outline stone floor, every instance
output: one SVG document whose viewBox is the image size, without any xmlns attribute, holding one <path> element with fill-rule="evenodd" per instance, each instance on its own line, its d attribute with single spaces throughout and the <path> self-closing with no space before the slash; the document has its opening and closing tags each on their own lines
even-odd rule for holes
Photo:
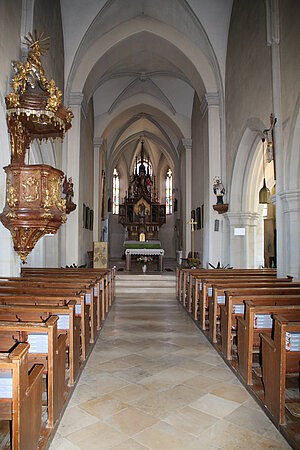
<svg viewBox="0 0 300 450">
<path fill-rule="evenodd" d="M 160 450 L 219 449 L 285 449 L 290 448 L 280 434 L 201 333 L 174 298 L 169 299 L 117 298 L 65 412 L 51 445 L 50 450 L 107 449 L 123 450 L 154 449 Z"/>
</svg>

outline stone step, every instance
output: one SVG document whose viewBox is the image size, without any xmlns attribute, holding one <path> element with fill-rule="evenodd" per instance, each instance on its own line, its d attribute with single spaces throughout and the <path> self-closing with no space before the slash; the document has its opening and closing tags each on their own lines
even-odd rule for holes
<svg viewBox="0 0 300 450">
<path fill-rule="evenodd" d="M 116 287 L 133 287 L 131 286 L 140 287 L 150 287 L 148 288 L 155 287 L 160 287 L 158 286 L 165 287 L 174 287 L 176 284 L 175 280 L 169 281 L 151 280 L 153 281 L 133 280 L 117 280 L 116 285 Z"/>
<path fill-rule="evenodd" d="M 124 292 L 128 292 L 132 293 L 136 292 L 137 294 L 146 292 L 155 293 L 160 292 L 164 292 L 175 293 L 175 287 L 173 286 L 169 286 L 163 287 L 159 286 L 155 287 L 156 286 L 146 287 L 142 286 L 138 287 L 134 286 L 129 287 L 120 287 L 119 289 L 117 285 L 116 288 L 115 293 L 118 294 Z"/>
<path fill-rule="evenodd" d="M 173 275 L 150 274 L 116 274 L 116 281 L 121 280 L 131 280 L 154 281 L 154 280 L 161 281 L 175 281 L 176 279 L 175 274 Z"/>
</svg>

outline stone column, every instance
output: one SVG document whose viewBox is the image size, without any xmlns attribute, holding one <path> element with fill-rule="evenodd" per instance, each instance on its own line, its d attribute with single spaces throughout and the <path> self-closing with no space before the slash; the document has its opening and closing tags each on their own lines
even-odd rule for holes
<svg viewBox="0 0 300 450">
<path fill-rule="evenodd" d="M 276 162 L 276 220 L 277 242 L 277 269 L 278 277 L 282 277 L 286 275 L 285 271 L 287 254 L 284 243 L 285 239 L 285 235 L 283 217 L 283 206 L 281 197 L 284 187 L 284 157 L 283 153 L 284 149 L 283 138 L 282 112 L 281 91 L 281 73 L 280 50 L 279 12 L 279 0 L 266 0 L 267 36 L 267 45 L 271 47 L 272 92 L 273 108 L 274 116 L 277 120 L 274 130 L 275 164 Z"/>
<path fill-rule="evenodd" d="M 222 179 L 221 156 L 220 127 L 220 116 L 219 97 L 217 93 L 207 93 L 203 99 L 201 105 L 201 110 L 203 118 L 207 114 L 208 131 L 207 135 L 208 145 L 208 152 L 206 156 L 205 165 L 207 175 L 205 179 L 204 206 L 203 253 L 203 267 L 207 267 L 209 262 L 215 265 L 219 260 L 222 264 L 222 237 L 223 221 L 222 216 L 213 210 L 213 205 L 216 204 L 216 197 L 213 192 L 213 178 L 219 175 Z M 215 220 L 219 220 L 219 232 L 215 232 Z"/>
<path fill-rule="evenodd" d="M 299 251 L 300 233 L 300 189 L 297 190 L 284 192 L 279 195 L 283 208 L 283 232 L 285 238 L 283 244 L 286 250 L 286 260 L 283 269 L 284 274 L 292 275 L 296 280 L 300 281 L 300 255 Z"/>
<path fill-rule="evenodd" d="M 94 212 L 94 222 L 93 237 L 93 241 L 100 241 L 101 233 L 101 215 L 100 206 L 101 182 L 100 159 L 101 147 L 103 143 L 103 139 L 98 137 L 94 139 L 94 208 L 93 206 Z"/>
<path fill-rule="evenodd" d="M 257 268 L 262 263 L 257 251 L 257 239 L 259 234 L 258 231 L 260 222 L 260 215 L 255 213 L 245 212 L 228 212 L 223 215 L 226 220 L 227 232 L 224 236 L 228 241 L 229 245 L 229 259 L 228 263 L 235 268 Z"/>
<path fill-rule="evenodd" d="M 79 235 L 81 223 L 81 213 L 82 209 L 80 203 L 80 198 L 79 194 L 80 190 L 79 167 L 80 161 L 80 141 L 81 123 L 82 103 L 84 97 L 82 93 L 72 93 L 70 96 L 70 106 L 74 116 L 72 123 L 72 128 L 67 132 L 66 153 L 66 172 L 68 177 L 72 177 L 74 186 L 74 196 L 73 200 L 77 207 L 74 212 L 68 215 L 66 226 L 65 246 L 66 252 L 65 264 L 69 265 L 74 263 L 77 264 L 81 264 L 79 252 Z"/>
<path fill-rule="evenodd" d="M 191 153 L 192 151 L 192 139 L 182 139 L 182 143 L 185 153 L 185 208 L 182 212 L 183 221 L 183 249 L 186 258 L 188 255 L 189 251 L 191 251 L 191 225 L 188 225 L 187 222 L 190 221 L 191 215 L 191 207 L 192 185 L 192 165 L 191 167 L 192 161 Z"/>
</svg>

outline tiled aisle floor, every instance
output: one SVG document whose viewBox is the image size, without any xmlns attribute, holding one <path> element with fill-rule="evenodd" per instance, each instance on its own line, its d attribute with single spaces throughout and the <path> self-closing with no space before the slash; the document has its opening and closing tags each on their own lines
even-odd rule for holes
<svg viewBox="0 0 300 450">
<path fill-rule="evenodd" d="M 51 450 L 100 449 L 132 450 L 145 449 L 173 450 L 206 449 L 270 449 L 289 448 L 285 441 L 182 309 L 175 299 L 131 299 L 117 298 L 67 408 L 51 446 Z"/>
</svg>

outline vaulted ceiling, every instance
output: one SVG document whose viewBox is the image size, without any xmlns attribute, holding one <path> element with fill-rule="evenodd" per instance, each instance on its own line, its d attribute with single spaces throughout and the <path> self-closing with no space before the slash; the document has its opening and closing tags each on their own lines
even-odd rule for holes
<svg viewBox="0 0 300 450">
<path fill-rule="evenodd" d="M 173 166 L 179 163 L 178 152 L 181 138 L 191 138 L 191 118 L 195 91 L 200 99 L 207 92 L 217 92 L 222 98 L 226 55 L 227 37 L 232 4 L 232 0 L 135 0 L 124 1 L 120 0 L 91 0 L 83 2 L 79 0 L 61 0 L 63 25 L 64 29 L 66 91 L 68 96 L 73 92 L 83 92 L 86 100 L 93 99 L 95 136 L 106 139 L 109 165 L 111 171 L 125 153 L 129 171 L 136 152 L 137 143 L 142 135 L 145 140 L 146 150 L 156 166 L 164 158 Z"/>
</svg>

